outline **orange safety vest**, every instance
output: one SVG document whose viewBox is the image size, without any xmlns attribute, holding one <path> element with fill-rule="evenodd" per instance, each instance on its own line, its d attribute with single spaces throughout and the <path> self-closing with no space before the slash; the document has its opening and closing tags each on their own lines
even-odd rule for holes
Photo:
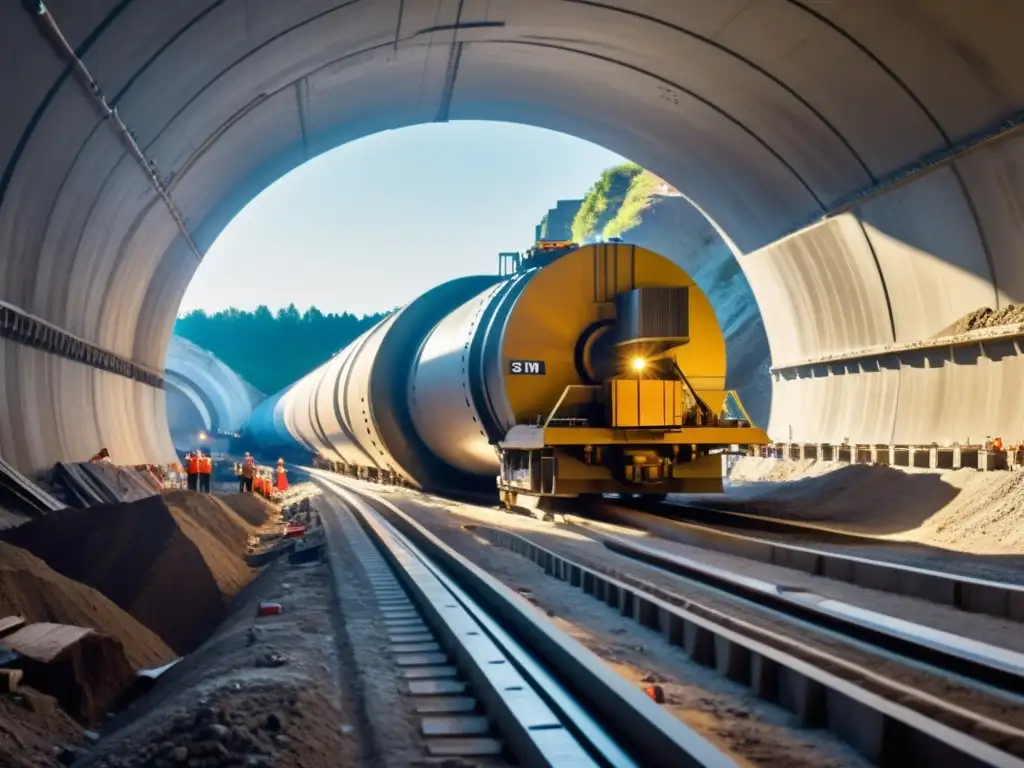
<svg viewBox="0 0 1024 768">
<path fill-rule="evenodd" d="M 205 456 L 201 459 L 199 468 L 200 474 L 207 475 L 212 474 L 212 460 L 209 456 Z"/>
<path fill-rule="evenodd" d="M 263 484 L 263 478 L 258 475 L 253 478 L 253 492 L 261 492 Z"/>
<path fill-rule="evenodd" d="M 194 475 L 199 473 L 199 460 L 194 456 L 189 456 L 188 461 L 188 474 Z"/>
<path fill-rule="evenodd" d="M 288 486 L 287 474 L 286 471 L 283 467 L 278 467 L 276 475 L 276 488 L 281 491 L 287 490 Z"/>
</svg>

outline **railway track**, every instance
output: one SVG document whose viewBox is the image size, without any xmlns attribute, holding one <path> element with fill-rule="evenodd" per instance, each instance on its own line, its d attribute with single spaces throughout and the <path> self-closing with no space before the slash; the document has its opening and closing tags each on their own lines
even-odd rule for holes
<svg viewBox="0 0 1024 768">
<path fill-rule="evenodd" d="M 512 758 L 517 764 L 535 766 L 734 766 L 734 761 L 613 672 L 576 641 L 551 626 L 528 603 L 434 537 L 395 506 L 364 496 L 329 473 L 312 471 L 312 478 L 346 507 L 351 518 L 336 521 L 367 572 L 384 616 L 393 660 L 401 668 L 430 757 Z"/>
<path fill-rule="evenodd" d="M 808 624 L 808 607 L 833 608 L 809 594 L 769 588 L 739 575 L 704 571 L 695 582 L 681 565 L 628 542 L 615 542 L 609 549 L 646 562 L 635 570 L 607 567 L 608 555 L 602 563 L 532 541 L 531 534 L 521 535 L 502 529 L 499 516 L 495 525 L 463 525 L 476 535 L 520 554 L 538 564 L 548 576 L 569 584 L 643 626 L 659 632 L 696 662 L 748 687 L 751 692 L 794 713 L 800 727 L 828 730 L 876 765 L 967 766 L 1024 766 L 1024 700 L 1009 691 L 1022 691 L 1023 656 L 877 614 L 849 610 L 847 626 L 835 622 L 822 631 Z M 713 589 L 725 598 L 755 604 L 775 615 L 774 621 L 759 621 L 752 614 L 689 595 L 706 593 L 713 576 L 732 579 L 732 585 L 720 584 Z M 856 618 L 862 626 L 851 633 L 878 646 L 881 651 L 837 635 L 853 628 Z M 656 581 L 636 575 L 651 565 L 666 575 Z M 781 609 L 788 597 L 804 612 L 799 619 Z M 827 643 L 818 642 L 816 631 L 833 639 Z M 374 503 L 401 512 L 385 499 Z M 741 584 L 747 592 L 741 598 L 735 585 Z"/>
<path fill-rule="evenodd" d="M 956 766 L 1024 766 L 1024 735 L 1019 718 L 1002 718 L 1000 712 L 1020 712 L 1022 699 L 991 690 L 993 681 L 1010 690 L 1020 688 L 1019 669 L 1002 669 L 1003 679 L 983 682 L 959 675 L 954 687 L 972 686 L 984 712 L 946 700 L 941 687 L 919 687 L 877 668 L 862 651 L 851 656 L 834 648 L 826 651 L 809 639 L 813 631 L 803 630 L 802 640 L 727 610 L 722 605 L 688 597 L 684 582 L 671 589 L 624 571 L 588 563 L 532 541 L 531 537 L 488 526 L 473 526 L 473 533 L 533 560 L 548 576 L 568 583 L 650 629 L 661 632 L 696 661 L 749 688 L 754 694 L 793 712 L 802 727 L 829 730 L 875 765 Z M 910 637 L 902 650 L 912 653 Z M 644 558 L 648 564 L 658 565 L 654 558 Z M 886 657 L 887 668 L 892 669 L 892 658 Z M 917 670 L 918 681 L 928 676 Z"/>
<path fill-rule="evenodd" d="M 891 542 L 867 538 L 802 524 L 707 506 L 667 502 L 641 507 L 606 502 L 594 506 L 595 517 L 614 523 L 642 529 L 675 541 L 847 583 L 866 588 L 934 602 L 966 611 L 1024 623 L 1024 585 L 929 567 L 921 567 L 829 549 L 821 544 L 831 544 L 845 548 L 863 548 L 878 552 Z M 807 539 L 816 538 L 820 544 L 783 541 L 765 534 Z"/>
</svg>

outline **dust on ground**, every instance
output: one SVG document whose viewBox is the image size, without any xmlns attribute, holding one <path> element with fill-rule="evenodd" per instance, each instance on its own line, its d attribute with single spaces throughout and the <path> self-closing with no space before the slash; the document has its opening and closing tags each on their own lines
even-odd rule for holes
<svg viewBox="0 0 1024 768">
<path fill-rule="evenodd" d="M 892 541 L 913 542 L 966 553 L 996 555 L 1024 555 L 1024 472 L 984 472 L 971 469 L 936 471 L 817 461 L 794 462 L 746 457 L 735 464 L 725 497 L 707 497 L 707 501 L 716 505 L 739 505 L 745 511 L 818 524 L 861 535 Z"/>
<path fill-rule="evenodd" d="M 194 765 L 243 765 L 276 768 L 362 765 L 363 744 L 342 689 L 328 568 L 322 563 L 292 567 L 281 561 L 269 566 L 238 600 L 229 618 L 206 643 L 162 676 L 153 692 L 120 715 L 81 766 L 116 767 Z M 282 615 L 257 618 L 257 605 L 265 599 L 282 604 Z"/>
<path fill-rule="evenodd" d="M 430 507 L 423 503 L 427 498 L 409 492 L 384 493 L 377 487 L 373 491 L 388 496 L 450 546 L 529 599 L 562 630 L 583 644 L 630 682 L 640 685 L 660 684 L 665 694 L 666 708 L 707 739 L 730 753 L 742 765 L 793 767 L 867 765 L 864 761 L 837 740 L 825 734 L 793 730 L 791 714 L 758 700 L 748 690 L 691 661 L 682 650 L 668 643 L 661 634 L 639 626 L 601 603 L 582 599 L 577 589 L 546 576 L 543 571 L 517 554 L 494 546 L 460 527 L 468 519 L 446 513 L 461 512 L 460 506 L 444 502 Z M 510 520 L 518 519 L 512 515 L 502 515 Z"/>
</svg>

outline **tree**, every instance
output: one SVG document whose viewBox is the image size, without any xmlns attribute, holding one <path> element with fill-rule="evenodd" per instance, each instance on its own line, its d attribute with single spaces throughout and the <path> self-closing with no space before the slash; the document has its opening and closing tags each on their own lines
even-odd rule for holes
<svg viewBox="0 0 1024 768">
<path fill-rule="evenodd" d="M 256 388 L 269 395 L 278 391 L 317 367 L 368 329 L 388 316 L 388 312 L 358 317 L 349 313 L 325 314 L 313 305 L 301 314 L 294 304 L 273 313 L 266 305 L 259 306 L 252 312 L 231 308 L 209 315 L 202 310 L 194 310 L 179 318 L 175 325 L 175 333 L 212 352 Z"/>
</svg>

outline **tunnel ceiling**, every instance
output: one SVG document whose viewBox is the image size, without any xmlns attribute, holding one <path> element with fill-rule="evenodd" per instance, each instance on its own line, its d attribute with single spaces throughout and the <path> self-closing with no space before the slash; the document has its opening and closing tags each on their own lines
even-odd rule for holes
<svg viewBox="0 0 1024 768">
<path fill-rule="evenodd" d="M 612 3 L 583 0 L 238 0 L 158 2 L 154 0 L 54 0 L 45 6 L 155 170 L 163 198 L 42 29 L 31 3 L 6 2 L 0 8 L 0 53 L 7 89 L 0 135 L 0 298 L 141 366 L 160 370 L 179 301 L 204 251 L 234 214 L 266 185 L 305 160 L 353 138 L 410 124 L 459 119 L 507 120 L 560 130 L 602 145 L 656 171 L 701 206 L 744 254 L 768 246 L 817 218 L 854 193 L 879 185 L 907 166 L 1004 121 L 1024 106 L 1024 79 L 1019 76 L 1019 31 L 1024 28 L 1024 4 L 1002 0 L 636 0 Z M 959 263 L 989 286 L 973 293 L 997 303 L 1024 281 L 1024 268 L 1012 268 L 998 287 L 1000 255 L 1017 247 L 1019 212 L 992 208 L 1004 178 L 984 166 L 971 173 L 953 166 L 949 187 L 934 199 L 962 211 L 980 265 Z M 105 374 L 95 374 L 78 401 L 101 400 L 94 432 L 113 436 L 117 419 L 145 421 L 161 409 L 145 395 L 113 396 Z M 20 376 L 45 375 L 49 385 L 28 405 L 8 390 L 6 408 L 42 407 L 78 374 L 59 374 L 40 358 L 20 361 Z M 751 280 L 764 313 L 776 296 L 792 310 L 793 291 L 769 285 L 785 272 L 772 267 Z M 893 291 L 883 275 L 878 340 L 898 340 Z M 807 351 L 834 352 L 849 340 L 827 344 L 772 340 L 773 355 L 792 358 Z M 143 453 L 163 439 L 159 426 L 143 427 L 130 452 Z M 21 445 L 54 426 L 44 419 L 13 439 Z M 914 200 L 889 213 L 921 220 Z M 827 279 L 840 287 L 849 276 L 841 270 Z"/>
</svg>

